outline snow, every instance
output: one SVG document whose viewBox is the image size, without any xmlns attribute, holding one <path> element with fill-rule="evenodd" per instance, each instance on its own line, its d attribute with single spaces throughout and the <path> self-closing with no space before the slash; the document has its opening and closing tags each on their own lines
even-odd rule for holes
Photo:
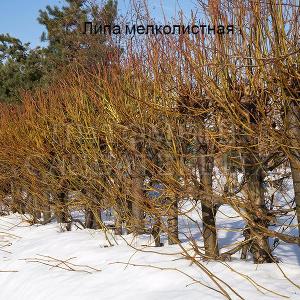
<svg viewBox="0 0 300 300">
<path fill-rule="evenodd" d="M 103 232 L 85 229 L 78 229 L 74 225 L 71 232 L 61 232 L 59 225 L 55 223 L 42 226 L 36 225 L 30 226 L 21 215 L 0 216 L 0 299 L 11 300 L 61 300 L 126 299 L 135 300 L 182 299 L 186 300 L 201 299 L 225 299 L 221 294 L 199 283 L 204 284 L 215 289 L 217 288 L 210 278 L 197 266 L 182 258 L 179 246 L 168 246 L 164 238 L 165 247 L 157 248 L 144 245 L 149 244 L 149 236 L 145 235 L 135 238 L 130 235 L 119 237 L 108 234 L 110 241 L 115 246 L 110 246 Z M 300 247 L 281 243 L 275 252 L 281 261 L 278 265 L 274 264 L 254 265 L 252 261 L 240 261 L 238 253 L 232 261 L 227 263 L 200 261 L 201 265 L 213 273 L 233 288 L 245 299 L 282 299 L 276 292 L 291 299 L 300 299 L 300 289 L 294 284 L 300 285 Z M 242 221 L 228 208 L 218 213 L 219 238 L 221 246 L 227 245 L 240 238 L 240 233 L 235 229 L 243 227 Z M 54 259 L 68 260 L 77 271 L 71 271 L 36 262 L 42 260 L 50 264 L 57 263 Z M 227 289 L 225 289 L 234 300 L 239 298 Z M 187 274 L 200 282 L 196 282 L 182 273 Z M 202 243 L 199 232 L 197 242 Z M 188 241 L 182 244 L 188 249 Z M 192 232 L 198 230 L 194 224 Z M 181 225 L 188 224 L 181 219 Z M 68 268 L 67 265 L 61 264 L 61 267 Z M 251 280 L 255 280 L 256 284 L 251 284 Z M 232 218 L 225 217 L 230 213 Z M 230 227 L 231 231 L 225 230 Z"/>
</svg>

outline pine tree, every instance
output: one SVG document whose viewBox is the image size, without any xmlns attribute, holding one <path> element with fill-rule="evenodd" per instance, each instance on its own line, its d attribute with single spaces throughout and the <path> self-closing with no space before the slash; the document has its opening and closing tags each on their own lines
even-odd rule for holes
<svg viewBox="0 0 300 300">
<path fill-rule="evenodd" d="M 62 73 L 57 70 L 63 71 L 69 65 L 77 61 L 86 68 L 94 68 L 98 63 L 102 65 L 112 59 L 111 53 L 118 53 L 118 49 L 107 42 L 108 36 L 99 34 L 95 35 L 86 35 L 82 33 L 83 31 L 84 22 L 88 21 L 99 22 L 105 24 L 113 24 L 116 18 L 117 12 L 117 2 L 113 0 L 108 0 L 102 8 L 96 4 L 89 5 L 87 0 L 66 0 L 66 5 L 61 8 L 57 6 L 47 6 L 45 10 L 41 10 L 38 19 L 39 23 L 45 26 L 46 30 L 42 35 L 41 40 L 48 43 L 47 47 L 31 49 L 29 43 L 23 44 L 19 39 L 3 34 L 0 35 L 0 101 L 9 102 L 21 102 L 21 90 L 31 90 L 37 87 L 46 85 Z"/>
<path fill-rule="evenodd" d="M 106 54 L 108 50 L 106 44 L 107 36 L 101 34 L 93 35 L 87 35 L 83 34 L 84 23 L 88 21 L 98 22 L 108 24 L 113 24 L 117 13 L 117 1 L 108 0 L 102 9 L 96 4 L 89 5 L 87 0 L 66 0 L 67 5 L 60 8 L 56 6 L 53 7 L 47 6 L 45 10 L 40 10 L 40 15 L 38 19 L 39 23 L 46 27 L 46 32 L 42 33 L 41 41 L 49 43 L 47 50 L 47 55 L 55 69 L 59 66 L 64 66 L 75 61 L 85 62 L 90 65 L 107 59 Z"/>
<path fill-rule="evenodd" d="M 0 37 L 0 101 L 11 102 L 21 101 L 20 92 L 23 89 L 31 89 L 39 83 L 45 71 L 43 62 L 44 58 L 42 49 L 38 48 L 31 50 L 28 43 L 23 44 L 20 40 L 7 34 L 5 35 L 1 34 Z"/>
</svg>

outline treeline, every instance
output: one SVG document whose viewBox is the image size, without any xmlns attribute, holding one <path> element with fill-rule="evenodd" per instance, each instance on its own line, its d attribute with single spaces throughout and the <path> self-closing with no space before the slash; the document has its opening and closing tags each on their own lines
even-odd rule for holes
<svg viewBox="0 0 300 300">
<path fill-rule="evenodd" d="M 43 10 L 39 11 L 38 21 L 45 29 L 41 37 L 44 47 L 31 48 L 29 43 L 23 43 L 18 39 L 7 34 L 0 34 L 0 102 L 19 103 L 23 102 L 21 94 L 23 90 L 34 90 L 38 88 L 45 87 L 60 78 L 60 74 L 66 67 L 75 63 L 83 65 L 87 68 L 93 68 L 99 64 L 103 64 L 106 60 L 111 48 L 105 35 L 92 35 L 88 36 L 82 34 L 84 22 L 89 20 L 107 24 L 113 24 L 117 16 L 117 2 L 113 0 L 106 0 L 103 6 L 96 3 L 85 0 L 66 0 L 63 6 L 48 6 Z"/>
<path fill-rule="evenodd" d="M 199 3 L 204 18 L 212 24 L 234 24 L 242 30 L 238 34 L 214 35 L 164 35 L 126 40 L 125 52 L 112 51 L 105 61 L 93 68 L 74 64 L 63 72 L 68 75 L 43 90 L 22 93 L 22 106 L 2 105 L 0 121 L 0 171 L 1 201 L 3 209 L 31 215 L 33 223 L 46 223 L 54 218 L 70 227 L 72 220 L 71 211 L 85 210 L 85 227 L 107 229 L 107 225 L 101 218 L 101 211 L 112 209 L 115 216 L 115 234 L 136 233 L 151 233 L 157 246 L 161 246 L 160 235 L 167 232 L 169 243 L 188 249 L 179 241 L 182 236 L 179 220 L 186 218 L 198 228 L 204 240 L 203 250 L 192 234 L 187 236 L 189 246 L 197 256 L 213 259 L 228 259 L 239 250 L 245 260 L 250 252 L 255 263 L 274 262 L 270 238 L 299 245 L 300 238 L 287 229 L 295 216 L 300 221 L 300 129 L 299 82 L 300 78 L 299 57 L 299 8 L 292 0 L 288 3 L 247 1 L 236 3 L 229 1 Z M 216 223 L 216 214 L 221 205 L 230 205 L 245 222 L 244 241 L 236 242 L 228 252 L 219 250 Z M 285 180 L 292 180 L 295 194 L 290 200 L 283 197 L 287 192 L 284 185 Z M 199 219 L 190 213 L 200 208 L 203 227 L 198 226 Z M 196 22 L 196 16 L 192 16 L 191 23 Z M 140 22 L 150 21 L 141 17 Z"/>
</svg>

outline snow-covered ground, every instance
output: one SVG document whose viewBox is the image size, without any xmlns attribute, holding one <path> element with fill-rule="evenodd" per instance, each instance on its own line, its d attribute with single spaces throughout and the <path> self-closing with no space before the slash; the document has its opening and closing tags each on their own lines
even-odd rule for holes
<svg viewBox="0 0 300 300">
<path fill-rule="evenodd" d="M 180 251 L 178 246 L 166 246 L 160 248 L 146 247 L 149 237 L 145 235 L 135 239 L 130 235 L 123 237 L 115 237 L 108 234 L 109 243 L 103 232 L 91 230 L 84 230 L 73 228 L 71 232 L 61 232 L 59 226 L 55 222 L 44 226 L 31 226 L 19 215 L 0 216 L 0 300 L 74 300 L 78 299 L 83 300 L 126 299 L 135 300 L 182 299 L 186 300 L 201 299 L 225 299 L 221 294 L 213 290 L 217 288 L 210 278 L 198 267 L 184 259 L 176 253 Z M 232 261 L 227 263 L 201 261 L 202 265 L 237 291 L 243 299 L 279 299 L 283 296 L 293 299 L 300 299 L 300 247 L 281 243 L 275 254 L 280 258 L 281 262 L 278 266 L 274 264 L 254 265 L 251 260 L 244 262 L 240 262 L 238 253 Z M 243 223 L 238 219 L 229 219 L 223 214 L 218 212 L 219 226 L 224 228 L 219 230 L 220 245 L 223 246 L 236 240 L 238 234 L 235 229 L 241 227 Z M 239 299 L 228 288 L 224 287 L 233 299 Z M 143 249 L 143 251 L 138 251 L 134 248 Z M 166 253 L 174 255 L 163 255 Z M 199 281 L 195 282 L 192 278 Z"/>
</svg>

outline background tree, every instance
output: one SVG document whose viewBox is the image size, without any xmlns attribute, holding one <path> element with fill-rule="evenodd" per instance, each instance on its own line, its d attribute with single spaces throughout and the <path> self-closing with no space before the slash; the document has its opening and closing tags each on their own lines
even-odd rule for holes
<svg viewBox="0 0 300 300">
<path fill-rule="evenodd" d="M 23 44 L 20 40 L 9 35 L 0 34 L 0 101 L 11 102 L 21 101 L 20 90 L 25 89 L 31 89 L 39 84 L 44 73 L 45 75 L 46 67 L 42 48 L 30 49 L 29 43 Z"/>
<path fill-rule="evenodd" d="M 57 72 L 58 69 L 62 71 L 68 66 L 76 62 L 85 68 L 94 69 L 102 65 L 106 66 L 112 61 L 116 61 L 115 57 L 119 55 L 119 50 L 114 44 L 108 35 L 100 34 L 83 34 L 84 21 L 92 21 L 98 24 L 113 24 L 117 16 L 117 1 L 109 0 L 105 3 L 103 7 L 95 2 L 91 3 L 86 0 L 66 0 L 66 5 L 61 7 L 55 6 L 47 6 L 45 10 L 40 10 L 38 20 L 41 25 L 45 26 L 45 30 L 41 37 L 41 42 L 47 42 L 47 46 L 42 48 L 38 47 L 32 50 L 29 43 L 23 44 L 20 40 L 9 35 L 0 34 L 0 101 L 11 102 L 21 102 L 20 90 L 31 90 L 37 87 L 46 86 L 52 81 L 62 77 L 61 72 Z"/>
<path fill-rule="evenodd" d="M 40 14 L 38 20 L 41 25 L 45 26 L 46 30 L 42 35 L 41 40 L 49 43 L 46 52 L 47 56 L 54 69 L 60 66 L 63 67 L 67 64 L 77 61 L 90 66 L 102 62 L 106 60 L 109 47 L 107 44 L 109 36 L 102 34 L 95 34 L 91 35 L 83 34 L 84 28 L 84 23 L 88 21 L 92 21 L 98 24 L 102 24 L 109 25 L 114 23 L 117 15 L 117 2 L 112 0 L 108 0 L 102 8 L 97 3 L 91 3 L 86 0 L 66 0 L 67 5 L 60 8 L 57 6 L 47 6 L 45 10 L 40 10 Z"/>
</svg>

